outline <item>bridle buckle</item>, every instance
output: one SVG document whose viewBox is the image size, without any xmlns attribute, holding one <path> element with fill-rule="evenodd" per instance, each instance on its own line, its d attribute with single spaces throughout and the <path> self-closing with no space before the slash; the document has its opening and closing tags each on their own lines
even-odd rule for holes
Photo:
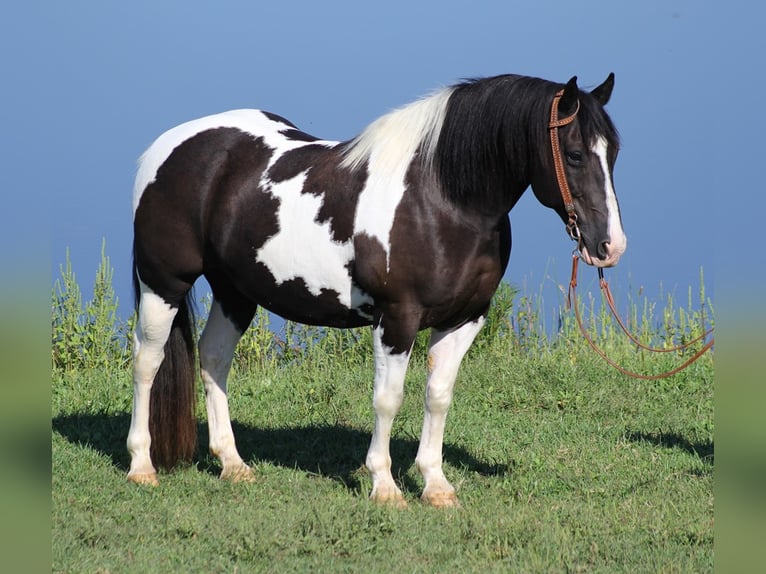
<svg viewBox="0 0 766 574">
<path fill-rule="evenodd" d="M 567 232 L 570 238 L 578 243 L 578 246 L 581 239 L 581 233 L 578 226 L 577 221 L 577 215 L 573 210 L 569 214 L 569 218 L 566 227 Z"/>
</svg>

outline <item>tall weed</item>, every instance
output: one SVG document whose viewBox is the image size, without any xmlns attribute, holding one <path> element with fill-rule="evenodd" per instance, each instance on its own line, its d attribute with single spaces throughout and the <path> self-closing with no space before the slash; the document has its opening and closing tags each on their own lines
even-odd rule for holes
<svg viewBox="0 0 766 574">
<path fill-rule="evenodd" d="M 109 258 L 106 254 L 106 244 L 105 239 L 102 243 L 100 264 L 96 272 L 92 298 L 83 307 L 81 291 L 72 267 L 68 248 L 65 263 L 60 268 L 60 276 L 54 284 L 52 291 L 52 313 L 51 318 L 52 340 L 52 362 L 54 368 L 64 370 L 102 368 L 120 368 L 125 366 L 129 359 L 127 336 L 132 326 L 132 321 L 123 324 L 117 317 L 118 299 L 113 288 L 113 269 Z"/>
<path fill-rule="evenodd" d="M 84 323 L 81 291 L 71 264 L 69 249 L 67 247 L 64 265 L 60 265 L 60 277 L 55 281 L 52 291 L 51 318 L 52 324 L 52 363 L 55 368 L 78 368 L 82 366 L 83 358 L 80 351 L 85 337 L 86 327 Z"/>
</svg>

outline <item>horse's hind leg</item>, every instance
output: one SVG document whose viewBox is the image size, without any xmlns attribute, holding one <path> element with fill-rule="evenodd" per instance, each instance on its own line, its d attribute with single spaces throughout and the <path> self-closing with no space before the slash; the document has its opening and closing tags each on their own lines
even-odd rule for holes
<svg viewBox="0 0 766 574">
<path fill-rule="evenodd" d="M 425 482 L 425 486 L 421 498 L 435 507 L 454 506 L 458 505 L 454 487 L 447 481 L 442 469 L 442 446 L 447 412 L 451 403 L 455 379 L 462 359 L 484 323 L 484 316 L 477 320 L 463 325 L 452 331 L 444 332 L 433 329 L 428 354 L 428 377 L 426 389 L 424 422 L 416 462 Z"/>
<path fill-rule="evenodd" d="M 164 357 L 164 347 L 170 333 L 173 322 L 178 310 L 142 285 L 136 327 L 134 332 L 133 365 L 134 394 L 131 423 L 128 435 L 127 444 L 131 457 L 131 462 L 128 477 L 130 481 L 141 484 L 157 485 L 158 481 L 155 467 L 153 466 L 150 455 L 151 440 L 149 428 L 151 387 Z"/>
<path fill-rule="evenodd" d="M 200 339 L 199 348 L 201 375 L 204 385 L 210 440 L 209 446 L 211 454 L 219 458 L 222 465 L 221 478 L 233 481 L 252 481 L 254 477 L 251 469 L 242 459 L 236 448 L 229 412 L 227 394 L 227 378 L 231 365 L 236 345 L 252 319 L 256 307 L 248 303 L 238 305 L 231 319 L 224 311 L 219 300 L 214 300 L 207 323 Z"/>
</svg>

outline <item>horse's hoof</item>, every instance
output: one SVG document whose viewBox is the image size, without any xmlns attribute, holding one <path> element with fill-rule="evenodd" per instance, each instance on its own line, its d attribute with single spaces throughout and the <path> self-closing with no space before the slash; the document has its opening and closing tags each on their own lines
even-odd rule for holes
<svg viewBox="0 0 766 574">
<path fill-rule="evenodd" d="M 137 484 L 153 486 L 159 486 L 159 482 L 156 473 L 140 473 L 138 474 L 129 474 L 127 478 L 131 482 Z"/>
<path fill-rule="evenodd" d="M 239 466 L 231 469 L 224 469 L 221 474 L 220 478 L 229 482 L 236 483 L 246 483 L 255 482 L 255 475 L 251 468 L 245 464 Z"/>
<path fill-rule="evenodd" d="M 448 492 L 440 491 L 442 492 L 434 492 L 430 493 L 424 492 L 420 499 L 436 508 L 460 508 L 460 504 L 454 491 Z"/>
<path fill-rule="evenodd" d="M 377 505 L 384 506 L 390 506 L 399 509 L 405 509 L 408 505 L 400 491 L 392 491 L 385 493 L 373 493 L 370 497 Z"/>
<path fill-rule="evenodd" d="M 393 508 L 400 509 L 405 509 L 409 506 L 402 496 L 395 498 L 390 498 L 383 500 L 378 498 L 374 499 L 375 503 L 380 506 L 389 506 Z"/>
</svg>

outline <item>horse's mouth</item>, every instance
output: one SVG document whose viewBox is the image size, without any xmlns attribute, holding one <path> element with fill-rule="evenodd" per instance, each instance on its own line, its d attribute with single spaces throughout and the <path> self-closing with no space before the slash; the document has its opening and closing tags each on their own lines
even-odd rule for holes
<svg viewBox="0 0 766 574">
<path fill-rule="evenodd" d="M 591 256 L 586 247 L 582 246 L 580 250 L 580 254 L 583 261 L 589 265 L 601 268 L 606 268 L 615 266 L 618 263 L 623 251 L 617 251 L 608 254 L 606 258 L 601 259 Z"/>
</svg>

